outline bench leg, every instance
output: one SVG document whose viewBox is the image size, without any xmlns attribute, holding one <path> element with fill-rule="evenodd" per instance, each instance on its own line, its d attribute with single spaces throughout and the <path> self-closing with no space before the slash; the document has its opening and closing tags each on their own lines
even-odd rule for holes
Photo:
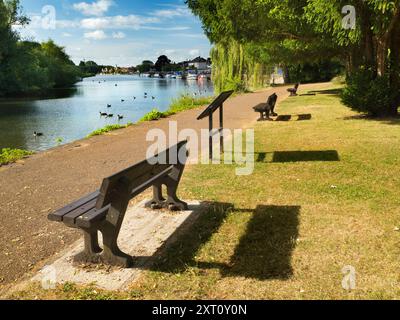
<svg viewBox="0 0 400 320">
<path fill-rule="evenodd" d="M 264 112 L 260 112 L 260 119 L 259 117 L 258 121 L 264 121 Z"/>
<path fill-rule="evenodd" d="M 162 209 L 165 205 L 165 203 L 166 199 L 163 197 L 162 192 L 162 185 L 158 185 L 153 187 L 153 199 L 145 205 L 146 208 L 150 208 L 154 210 Z"/>
<path fill-rule="evenodd" d="M 103 252 L 102 251 L 101 247 L 99 246 L 98 239 L 98 230 L 83 230 L 84 236 L 84 251 L 80 253 L 74 257 L 74 262 L 81 263 L 94 263 L 98 262 L 99 253 Z"/>
<path fill-rule="evenodd" d="M 130 268 L 133 264 L 133 258 L 129 255 L 122 252 L 118 246 L 117 240 L 119 233 L 113 225 L 108 225 L 102 228 L 103 240 L 104 250 L 100 257 L 102 262 L 109 265 L 116 266 L 124 268 Z"/>
<path fill-rule="evenodd" d="M 167 194 L 168 196 L 166 204 L 170 210 L 177 211 L 183 211 L 188 210 L 188 205 L 187 203 L 180 200 L 177 195 L 177 191 L 179 183 L 179 181 L 177 182 L 172 179 L 171 179 L 166 183 L 167 189 Z"/>
</svg>

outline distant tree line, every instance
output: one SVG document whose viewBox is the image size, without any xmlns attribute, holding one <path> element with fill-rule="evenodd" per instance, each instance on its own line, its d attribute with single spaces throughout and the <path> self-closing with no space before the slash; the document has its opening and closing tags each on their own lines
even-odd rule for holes
<svg viewBox="0 0 400 320">
<path fill-rule="evenodd" d="M 28 18 L 20 14 L 21 10 L 19 0 L 0 0 L 0 96 L 22 95 L 29 94 L 42 94 L 52 89 L 56 88 L 69 87 L 75 83 L 81 75 L 79 68 L 72 62 L 70 58 L 65 52 L 64 48 L 57 45 L 51 40 L 43 43 L 39 43 L 30 41 L 21 41 L 18 32 L 13 29 L 13 25 L 25 25 L 29 23 Z"/>
<path fill-rule="evenodd" d="M 140 65 L 136 66 L 136 70 L 141 73 L 146 73 L 152 71 L 162 72 L 183 71 L 187 68 L 186 67 L 185 63 L 177 63 L 173 62 L 165 55 L 160 55 L 157 60 L 156 63 L 152 62 L 153 61 L 147 60 L 143 61 Z"/>
<path fill-rule="evenodd" d="M 126 68 L 112 67 L 114 66 L 99 65 L 93 61 L 80 61 L 79 68 L 83 77 L 88 77 L 93 76 L 107 70 L 112 73 L 123 73 L 124 70 L 129 70 L 129 72 L 133 72 L 146 73 L 153 71 L 158 72 L 164 72 L 181 71 L 185 70 L 185 65 L 182 63 L 175 63 L 170 60 L 166 55 L 162 55 L 157 59 L 156 63 L 150 60 L 145 60 L 140 64 L 135 67 Z"/>
</svg>

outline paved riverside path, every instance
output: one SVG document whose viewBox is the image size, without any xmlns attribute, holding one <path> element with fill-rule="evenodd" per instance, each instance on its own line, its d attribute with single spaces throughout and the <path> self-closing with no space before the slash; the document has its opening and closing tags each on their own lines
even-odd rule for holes
<svg viewBox="0 0 400 320">
<path fill-rule="evenodd" d="M 168 123 L 173 120 L 178 122 L 178 130 L 189 128 L 199 131 L 203 128 L 208 128 L 208 120 L 196 121 L 197 117 L 202 108 L 183 112 L 169 118 L 154 122 L 143 123 L 105 135 L 79 141 L 37 154 L 19 163 L 0 168 L 0 287 L 18 280 L 27 272 L 31 271 L 42 261 L 52 256 L 79 238 L 80 233 L 63 225 L 47 221 L 47 214 L 99 188 L 103 178 L 128 167 L 145 158 L 148 144 L 145 140 L 148 129 L 159 128 L 168 133 Z M 233 97 L 225 103 L 225 128 L 235 129 L 252 126 L 260 115 L 254 112 L 252 107 L 267 100 L 267 96 L 275 92 L 279 95 L 277 113 L 282 112 L 279 107 L 279 101 L 288 97 L 287 86 L 269 89 Z M 303 85 L 300 90 L 324 88 L 327 84 Z"/>
</svg>

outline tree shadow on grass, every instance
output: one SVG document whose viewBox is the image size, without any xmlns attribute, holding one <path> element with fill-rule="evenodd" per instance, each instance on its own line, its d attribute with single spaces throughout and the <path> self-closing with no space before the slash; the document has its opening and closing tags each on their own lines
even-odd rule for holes
<svg viewBox="0 0 400 320">
<path fill-rule="evenodd" d="M 358 115 L 348 116 L 340 119 L 342 119 L 346 121 L 350 120 L 354 120 L 371 121 L 380 122 L 384 124 L 396 125 L 400 125 L 400 114 L 399 116 L 387 117 L 376 117 L 366 114 L 356 114 Z"/>
<path fill-rule="evenodd" d="M 272 206 L 260 205 L 255 209 L 230 209 L 224 213 L 212 210 L 206 212 L 173 244 L 159 257 L 157 262 L 152 265 L 151 270 L 170 273 L 182 273 L 189 267 L 196 267 L 200 269 L 219 269 L 223 277 L 237 276 L 262 280 L 271 279 L 289 279 L 293 273 L 291 263 L 292 255 L 298 236 L 300 206 Z M 228 213 L 237 214 L 252 212 L 252 216 L 245 232 L 234 251 L 229 263 L 218 263 L 202 261 L 196 261 L 195 258 L 199 251 L 211 238 L 213 234 L 217 232 L 225 220 Z"/>
</svg>

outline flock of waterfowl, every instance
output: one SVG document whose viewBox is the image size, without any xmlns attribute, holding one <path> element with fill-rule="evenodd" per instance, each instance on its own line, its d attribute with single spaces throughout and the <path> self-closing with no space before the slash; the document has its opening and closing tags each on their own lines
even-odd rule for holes
<svg viewBox="0 0 400 320">
<path fill-rule="evenodd" d="M 112 113 L 105 112 L 99 111 L 100 117 L 109 118 L 114 118 L 114 114 Z M 33 135 L 35 138 L 44 136 L 44 133 L 34 131 Z M 124 115 L 117 114 L 118 121 L 120 121 L 124 119 Z M 144 92 L 144 99 L 149 99 L 149 96 L 147 92 Z M 193 93 L 194 98 L 195 97 L 198 95 L 200 96 L 202 93 L 200 90 L 199 93 Z M 111 104 L 107 104 L 107 108 L 109 109 L 113 107 L 112 106 Z M 151 96 L 152 101 L 153 100 L 157 100 L 155 96 Z M 125 103 L 125 99 L 121 99 L 121 103 Z M 135 96 L 134 95 L 133 100 L 135 100 L 138 98 Z M 204 93 L 207 93 L 207 90 L 204 90 Z M 119 84 L 115 84 L 116 88 L 118 85 Z M 100 80 L 99 83 L 101 83 Z"/>
<path fill-rule="evenodd" d="M 115 117 L 114 116 L 114 114 L 106 112 L 99 111 L 100 117 L 111 118 Z M 124 115 L 122 115 L 118 114 L 117 117 L 119 121 L 124 119 Z M 147 92 L 144 93 L 144 97 L 145 99 L 149 98 L 149 96 Z M 107 104 L 107 108 L 109 109 L 113 107 L 112 106 L 111 104 Z M 156 98 L 155 96 L 151 96 L 152 101 L 153 100 L 156 100 Z M 127 100 L 124 99 L 121 99 L 121 103 L 123 103 Z M 138 98 L 135 96 L 134 95 L 133 100 L 135 100 Z M 119 84 L 115 84 L 116 86 Z"/>
</svg>

